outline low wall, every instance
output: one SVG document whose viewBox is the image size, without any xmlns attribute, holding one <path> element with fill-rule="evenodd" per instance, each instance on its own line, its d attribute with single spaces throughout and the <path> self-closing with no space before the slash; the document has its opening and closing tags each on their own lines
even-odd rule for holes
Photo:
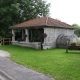
<svg viewBox="0 0 80 80">
<path fill-rule="evenodd" d="M 30 47 L 38 49 L 41 49 L 41 43 L 39 42 L 21 42 L 16 41 L 12 42 L 13 45 L 17 45 L 22 46 Z"/>
<path fill-rule="evenodd" d="M 15 41 L 11 43 L 13 44 L 11 45 L 16 45 L 28 47 L 39 49 L 41 49 L 41 42 L 21 42 Z M 56 43 L 44 43 L 42 44 L 43 48 L 43 49 L 47 49 L 54 48 L 56 47 Z"/>
<path fill-rule="evenodd" d="M 43 45 L 43 49 L 48 49 L 55 48 L 56 47 L 56 43 L 55 42 L 53 43 L 45 43 L 41 45 Z"/>
</svg>

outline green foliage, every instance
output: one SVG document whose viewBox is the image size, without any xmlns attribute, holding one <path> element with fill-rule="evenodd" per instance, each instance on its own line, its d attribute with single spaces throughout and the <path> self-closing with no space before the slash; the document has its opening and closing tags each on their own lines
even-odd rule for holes
<svg viewBox="0 0 80 80">
<path fill-rule="evenodd" d="M 80 28 L 76 28 L 78 29 L 75 29 L 74 33 L 79 37 L 80 37 Z"/>
<path fill-rule="evenodd" d="M 8 1 L 4 0 L 1 0 L 0 3 L 0 36 L 5 37 L 10 37 L 10 32 L 11 34 L 9 27 L 9 26 L 15 24 L 13 23 L 17 23 L 17 19 L 16 18 L 18 14 L 19 10 L 19 4 L 17 3 L 14 4 L 13 1 L 7 0 Z"/>
<path fill-rule="evenodd" d="M 73 46 L 76 46 L 76 42 L 71 42 L 72 47 Z"/>
<path fill-rule="evenodd" d="M 9 26 L 14 25 L 18 23 L 23 22 L 23 21 L 32 19 L 38 17 L 46 16 L 49 15 L 49 8 L 50 4 L 48 3 L 47 5 L 46 1 L 40 0 L 6 0 L 8 1 L 4 0 L 0 0 L 0 36 L 5 37 L 10 37 L 10 33 L 11 33 L 9 29 Z"/>
<path fill-rule="evenodd" d="M 80 80 L 80 51 L 77 51 L 73 50 L 72 52 L 70 49 L 68 54 L 67 54 L 65 49 L 58 49 L 42 50 L 38 50 L 24 47 L 16 46 L 9 45 L 7 46 L 0 46 L 0 49 L 6 50 L 6 51 L 10 52 L 11 57 L 9 58 L 12 60 L 20 64 L 33 69 L 40 72 L 45 73 L 45 74 L 53 77 L 54 78 L 56 79 L 54 80 Z"/>
<path fill-rule="evenodd" d="M 75 29 L 74 33 L 79 37 L 80 37 L 80 26 L 77 24 L 75 24 L 71 25 L 75 27 Z"/>
<path fill-rule="evenodd" d="M 74 26 L 76 28 L 80 28 L 80 26 L 78 24 L 74 24 L 71 26 Z"/>
</svg>

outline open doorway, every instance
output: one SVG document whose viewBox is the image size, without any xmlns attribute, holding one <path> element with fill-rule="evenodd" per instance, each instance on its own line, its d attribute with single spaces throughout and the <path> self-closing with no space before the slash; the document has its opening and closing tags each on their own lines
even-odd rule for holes
<svg viewBox="0 0 80 80">
<path fill-rule="evenodd" d="M 19 30 L 15 30 L 15 40 L 18 41 L 25 41 L 25 35 L 24 37 L 25 32 L 24 28 L 23 30 L 21 29 Z"/>
<path fill-rule="evenodd" d="M 45 29 L 41 28 L 39 29 L 29 29 L 29 42 L 41 42 L 41 49 L 43 49 L 42 43 L 44 42 L 44 36 L 43 38 L 44 30 Z"/>
</svg>

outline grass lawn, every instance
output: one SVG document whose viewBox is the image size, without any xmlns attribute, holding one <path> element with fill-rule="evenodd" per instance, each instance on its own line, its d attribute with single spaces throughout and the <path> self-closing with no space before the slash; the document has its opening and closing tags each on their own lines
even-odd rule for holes
<svg viewBox="0 0 80 80">
<path fill-rule="evenodd" d="M 65 49 L 58 49 L 42 50 L 38 50 L 24 47 L 16 46 L 8 45 L 4 45 L 6 46 L 0 46 L 0 49 L 7 51 L 11 53 L 11 55 L 10 59 L 29 68 L 33 69 L 39 72 L 41 72 L 56 79 L 57 80 L 80 80 L 80 51 L 69 51 L 69 54 L 68 52 L 67 54 Z"/>
</svg>

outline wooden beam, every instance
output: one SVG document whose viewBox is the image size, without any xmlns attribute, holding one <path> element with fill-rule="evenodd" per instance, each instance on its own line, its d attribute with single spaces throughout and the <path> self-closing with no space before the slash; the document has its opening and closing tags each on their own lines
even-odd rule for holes
<svg viewBox="0 0 80 80">
<path fill-rule="evenodd" d="M 68 40 L 66 43 L 66 53 L 68 53 Z"/>
</svg>

